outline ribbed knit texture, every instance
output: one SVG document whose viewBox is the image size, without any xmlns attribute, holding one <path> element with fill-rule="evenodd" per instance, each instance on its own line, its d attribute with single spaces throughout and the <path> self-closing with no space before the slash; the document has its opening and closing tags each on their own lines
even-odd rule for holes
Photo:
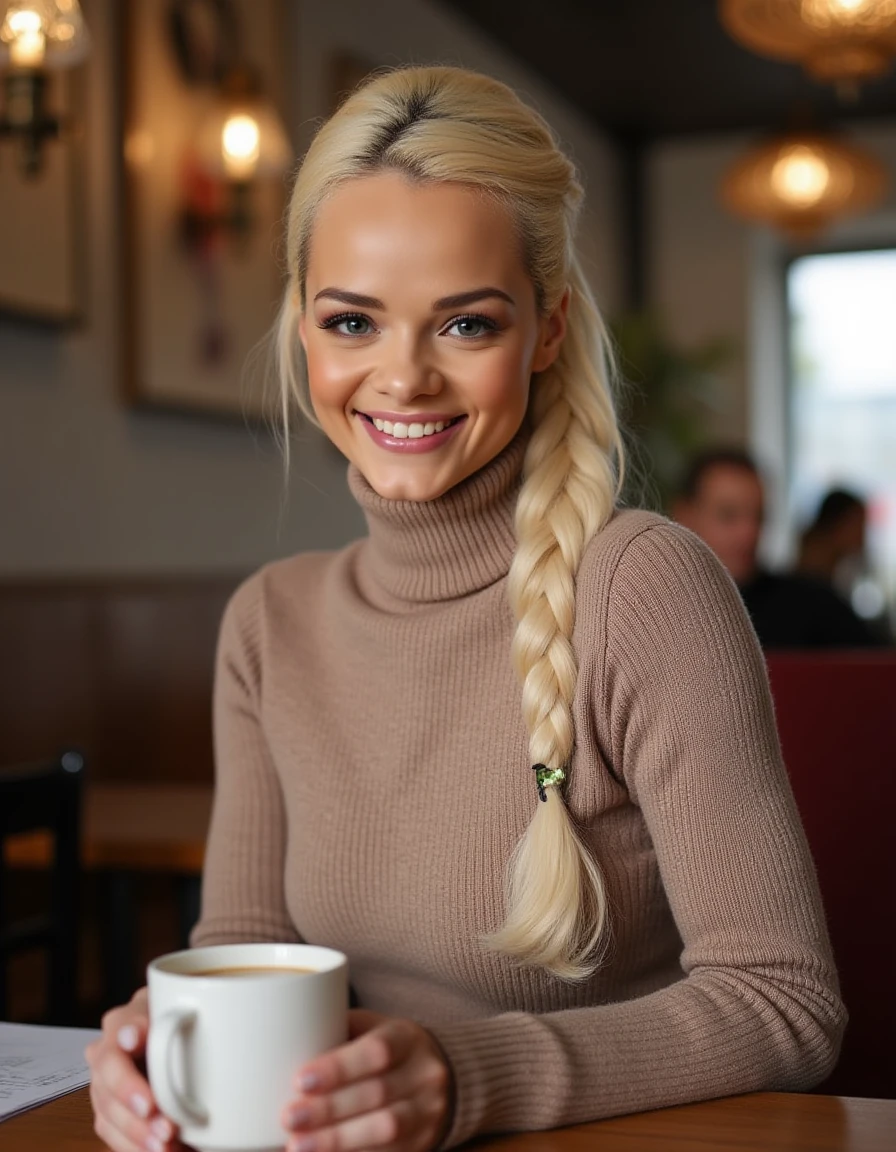
<svg viewBox="0 0 896 1152">
<path fill-rule="evenodd" d="M 577 742 L 567 794 L 571 810 L 600 863 L 609 892 L 612 940 L 609 959 L 589 981 L 574 986 L 486 951 L 480 939 L 503 921 L 506 861 L 538 803 L 509 650 L 514 627 L 506 596 L 506 575 L 514 549 L 512 520 L 525 444 L 519 439 L 485 469 L 430 504 L 384 501 L 352 470 L 350 486 L 367 514 L 371 536 L 335 554 L 306 554 L 268 566 L 237 590 L 221 627 L 215 702 L 217 787 L 196 945 L 239 940 L 305 940 L 346 951 L 353 985 L 364 1007 L 417 1020 L 431 1029 L 452 1063 L 457 1101 L 446 1147 L 486 1131 L 538 1129 L 748 1090 L 808 1089 L 832 1068 L 845 1020 L 810 858 L 780 758 L 764 663 L 736 590 L 716 560 L 694 536 L 650 513 L 622 512 L 590 544 L 578 574 L 575 646 L 581 666 L 574 709 Z"/>
</svg>

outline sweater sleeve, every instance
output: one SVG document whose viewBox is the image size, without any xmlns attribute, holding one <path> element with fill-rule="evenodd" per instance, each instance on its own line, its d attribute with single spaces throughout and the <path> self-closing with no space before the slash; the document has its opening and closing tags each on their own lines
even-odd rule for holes
<svg viewBox="0 0 896 1152">
<path fill-rule="evenodd" d="M 260 654 L 263 623 L 263 577 L 260 573 L 241 586 L 229 603 L 221 625 L 216 662 L 213 715 L 216 776 L 214 802 L 203 874 L 201 917 L 191 936 L 192 946 L 255 941 L 298 942 L 299 937 L 289 917 L 284 894 L 284 864 L 286 845 L 286 824 L 281 789 L 261 724 L 262 675 Z"/>
<path fill-rule="evenodd" d="M 455 1071 L 456 1107 L 448 1148 L 480 1132 L 535 1130 L 743 1092 L 805 1089 L 821 1081 L 835 1064 L 845 1020 L 811 859 L 782 764 L 764 662 L 738 594 L 725 571 L 697 539 L 677 527 L 657 521 L 630 541 L 618 561 L 609 592 L 603 699 L 594 705 L 615 769 L 641 810 L 653 842 L 663 883 L 682 939 L 682 980 L 639 999 L 540 1015 L 514 1013 L 432 1029 Z"/>
</svg>

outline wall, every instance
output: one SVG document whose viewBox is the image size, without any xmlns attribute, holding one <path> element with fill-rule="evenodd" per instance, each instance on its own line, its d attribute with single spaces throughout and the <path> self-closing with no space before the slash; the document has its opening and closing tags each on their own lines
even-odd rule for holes
<svg viewBox="0 0 896 1152">
<path fill-rule="evenodd" d="M 0 575 L 244 571 L 274 556 L 301 549 L 337 546 L 363 529 L 363 523 L 345 488 L 343 460 L 315 432 L 307 431 L 296 446 L 287 502 L 278 452 L 269 437 L 236 424 L 126 410 L 119 398 L 122 324 L 118 267 L 120 231 L 117 191 L 114 0 L 82 0 L 94 43 L 86 71 L 86 321 L 74 331 L 54 332 L 0 318 Z M 389 0 L 377 4 L 374 18 L 369 3 L 300 4 L 288 0 L 292 22 L 294 139 L 305 145 L 315 118 L 326 112 L 327 64 L 338 49 L 358 52 L 375 64 L 438 59 L 482 68 L 510 81 L 537 103 L 576 155 L 592 198 L 584 226 L 586 255 L 601 301 L 612 308 L 619 280 L 614 221 L 615 170 L 609 149 L 597 131 L 497 48 L 430 0 Z"/>
<path fill-rule="evenodd" d="M 741 351 L 747 315 L 749 231 L 720 208 L 716 190 L 719 174 L 739 153 L 744 143 L 736 138 L 663 142 L 652 149 L 647 167 L 648 209 L 648 295 L 672 338 L 686 347 L 722 337 L 732 340 Z M 713 438 L 739 440 L 746 425 L 746 384 L 743 360 L 738 354 L 722 373 L 724 388 L 711 419 L 710 434 Z"/>
</svg>

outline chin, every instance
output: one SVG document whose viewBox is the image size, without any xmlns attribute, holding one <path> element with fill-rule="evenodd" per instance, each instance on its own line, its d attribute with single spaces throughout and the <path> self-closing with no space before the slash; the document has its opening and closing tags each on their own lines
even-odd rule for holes
<svg viewBox="0 0 896 1152">
<path fill-rule="evenodd" d="M 456 480 L 440 481 L 434 478 L 430 479 L 405 475 L 401 476 L 387 477 L 369 475 L 365 477 L 378 495 L 388 500 L 417 502 L 421 503 L 437 499 L 460 481 Z"/>
</svg>

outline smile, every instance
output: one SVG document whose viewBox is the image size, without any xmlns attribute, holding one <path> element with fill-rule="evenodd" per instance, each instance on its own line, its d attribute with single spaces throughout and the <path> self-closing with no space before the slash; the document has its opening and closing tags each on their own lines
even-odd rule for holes
<svg viewBox="0 0 896 1152">
<path fill-rule="evenodd" d="M 416 419 L 410 418 L 406 421 L 392 420 L 355 410 L 355 414 L 362 419 L 365 429 L 380 446 L 393 450 L 419 448 L 435 448 L 446 442 L 466 419 L 466 415 L 451 417 L 441 417 L 433 420 Z"/>
</svg>

